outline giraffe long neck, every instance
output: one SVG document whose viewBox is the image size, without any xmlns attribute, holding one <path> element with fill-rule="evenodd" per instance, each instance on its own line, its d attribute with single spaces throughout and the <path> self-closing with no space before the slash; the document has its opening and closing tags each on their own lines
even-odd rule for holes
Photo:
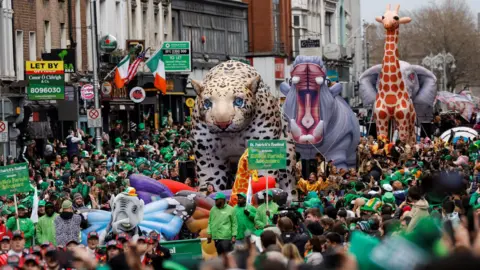
<svg viewBox="0 0 480 270">
<path fill-rule="evenodd" d="M 405 89 L 400 70 L 399 56 L 398 49 L 398 40 L 399 32 L 398 28 L 394 30 L 387 30 L 385 42 L 385 47 L 383 60 L 382 64 L 382 68 L 379 92 L 390 92 L 405 91 Z"/>
</svg>

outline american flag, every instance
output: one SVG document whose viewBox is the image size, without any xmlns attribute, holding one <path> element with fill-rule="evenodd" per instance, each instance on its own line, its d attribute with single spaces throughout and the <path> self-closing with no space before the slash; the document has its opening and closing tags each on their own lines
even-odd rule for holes
<svg viewBox="0 0 480 270">
<path fill-rule="evenodd" d="M 144 52 L 141 52 L 130 66 L 129 65 L 128 71 L 128 75 L 126 81 L 127 82 L 131 81 L 136 74 L 139 66 L 140 62 L 142 62 L 145 58 L 146 51 L 142 51 Z"/>
</svg>

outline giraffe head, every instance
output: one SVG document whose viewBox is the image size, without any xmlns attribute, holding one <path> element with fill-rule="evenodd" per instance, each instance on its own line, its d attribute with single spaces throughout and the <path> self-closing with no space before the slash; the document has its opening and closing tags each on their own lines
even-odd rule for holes
<svg viewBox="0 0 480 270">
<path fill-rule="evenodd" d="M 412 20 L 411 19 L 410 17 L 399 17 L 398 14 L 400 6 L 401 5 L 396 6 L 395 10 L 390 10 L 390 5 L 387 5 L 386 11 L 383 16 L 376 17 L 376 21 L 383 24 L 384 28 L 387 30 L 394 30 L 398 29 L 399 25 L 408 23 Z"/>
</svg>

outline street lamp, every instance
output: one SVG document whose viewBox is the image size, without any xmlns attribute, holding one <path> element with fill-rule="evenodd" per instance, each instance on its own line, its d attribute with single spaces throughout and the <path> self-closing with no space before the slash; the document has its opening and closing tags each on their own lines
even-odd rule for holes
<svg viewBox="0 0 480 270">
<path fill-rule="evenodd" d="M 454 56 L 450 53 L 446 53 L 444 49 L 443 52 L 438 54 L 434 56 L 432 53 L 428 56 L 425 57 L 422 61 L 422 65 L 428 67 L 431 71 L 436 70 L 442 72 L 442 89 L 443 91 L 447 91 L 447 66 L 448 68 L 449 66 L 452 71 L 456 68 Z"/>
</svg>

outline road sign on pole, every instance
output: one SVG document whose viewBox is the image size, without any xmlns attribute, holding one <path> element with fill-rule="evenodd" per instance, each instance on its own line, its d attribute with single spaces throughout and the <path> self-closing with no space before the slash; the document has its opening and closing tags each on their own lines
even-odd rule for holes
<svg viewBox="0 0 480 270">
<path fill-rule="evenodd" d="M 5 143 L 9 141 L 8 138 L 8 122 L 6 121 L 0 121 L 0 142 Z"/>
<path fill-rule="evenodd" d="M 165 72 L 191 72 L 191 46 L 190 41 L 167 41 L 163 43 L 162 50 L 163 60 L 165 67 Z"/>
<path fill-rule="evenodd" d="M 91 109 L 87 110 L 87 115 L 88 123 L 87 123 L 89 128 L 102 127 L 102 123 L 101 110 L 99 109 Z"/>
</svg>

